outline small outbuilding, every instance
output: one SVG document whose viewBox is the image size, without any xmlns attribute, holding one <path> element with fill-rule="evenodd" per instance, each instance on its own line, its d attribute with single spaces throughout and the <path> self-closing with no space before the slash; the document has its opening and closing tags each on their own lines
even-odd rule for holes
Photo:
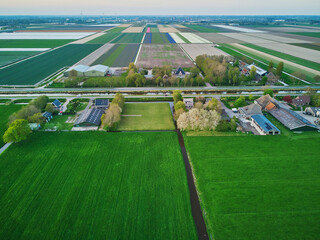
<svg viewBox="0 0 320 240">
<path fill-rule="evenodd" d="M 57 99 L 56 99 L 52 102 L 52 106 L 53 105 L 55 109 L 60 110 L 62 106 L 62 103 Z"/>
<path fill-rule="evenodd" d="M 29 123 L 29 126 L 32 131 L 34 131 L 39 130 L 41 126 L 40 123 Z"/>
<path fill-rule="evenodd" d="M 311 115 L 315 117 L 320 117 L 320 107 L 307 107 L 304 112 L 304 114 Z"/>
<path fill-rule="evenodd" d="M 46 120 L 46 122 L 50 122 L 50 121 L 52 118 L 52 113 L 48 112 L 44 112 L 42 115 Z"/>
<path fill-rule="evenodd" d="M 184 98 L 183 101 L 187 109 L 189 110 L 193 108 L 194 104 L 193 98 Z"/>
</svg>

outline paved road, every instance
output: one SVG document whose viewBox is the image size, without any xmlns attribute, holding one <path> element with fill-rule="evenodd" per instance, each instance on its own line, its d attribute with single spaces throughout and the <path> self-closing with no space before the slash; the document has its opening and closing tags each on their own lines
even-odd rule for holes
<svg viewBox="0 0 320 240">
<path fill-rule="evenodd" d="M 1 149 L 0 147 L 0 156 L 12 143 L 13 142 L 8 142 L 10 143 L 6 143 Z"/>
</svg>

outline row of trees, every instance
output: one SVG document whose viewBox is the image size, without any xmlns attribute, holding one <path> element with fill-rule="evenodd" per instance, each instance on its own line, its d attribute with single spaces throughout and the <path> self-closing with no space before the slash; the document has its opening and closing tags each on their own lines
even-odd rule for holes
<svg viewBox="0 0 320 240">
<path fill-rule="evenodd" d="M 108 131 L 116 129 L 120 121 L 121 117 L 121 113 L 123 109 L 125 101 L 125 99 L 123 95 L 119 93 L 117 93 L 114 98 L 107 111 L 102 117 L 101 119 L 102 123 L 102 128 Z"/>
</svg>

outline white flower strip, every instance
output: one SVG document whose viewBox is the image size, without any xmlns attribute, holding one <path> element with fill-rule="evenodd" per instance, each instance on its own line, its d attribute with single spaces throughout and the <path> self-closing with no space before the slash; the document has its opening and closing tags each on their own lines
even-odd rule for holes
<svg viewBox="0 0 320 240">
<path fill-rule="evenodd" d="M 0 52 L 7 51 L 7 52 L 12 51 L 25 51 L 23 52 L 28 51 L 46 51 L 51 49 L 49 48 L 0 48 Z"/>
<path fill-rule="evenodd" d="M 197 34 L 189 33 L 180 33 L 180 34 L 192 43 L 211 43 L 211 42 L 196 35 Z"/>
<path fill-rule="evenodd" d="M 169 33 L 170 35 L 176 43 L 186 43 L 175 33 Z"/>
<path fill-rule="evenodd" d="M 0 33 L 0 39 L 78 39 L 97 33 L 95 32 L 16 32 L 12 33 Z"/>
</svg>

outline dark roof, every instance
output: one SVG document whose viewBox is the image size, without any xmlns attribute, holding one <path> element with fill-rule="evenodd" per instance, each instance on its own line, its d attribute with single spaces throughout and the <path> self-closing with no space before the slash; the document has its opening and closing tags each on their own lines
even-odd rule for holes
<svg viewBox="0 0 320 240">
<path fill-rule="evenodd" d="M 304 96 L 299 96 L 292 100 L 292 103 L 297 106 L 302 106 L 310 103 L 310 97 L 308 96 L 306 96 L 302 95 Z"/>
<path fill-rule="evenodd" d="M 44 117 L 48 119 L 49 118 L 52 116 L 52 113 L 48 112 L 45 112 L 41 115 Z"/>
<path fill-rule="evenodd" d="M 280 130 L 275 126 L 263 115 L 258 114 L 256 115 L 252 115 L 252 119 L 254 119 L 257 124 L 266 132 L 268 132 L 272 130 L 272 131 L 276 131 L 280 132 Z"/>
<path fill-rule="evenodd" d="M 225 109 L 222 109 L 221 115 L 221 119 L 224 120 L 225 120 L 229 121 L 230 119 L 229 115 L 226 113 Z"/>
<path fill-rule="evenodd" d="M 95 101 L 95 105 L 98 106 L 108 106 L 109 104 L 109 99 L 96 99 Z"/>
<path fill-rule="evenodd" d="M 101 118 L 105 111 L 97 108 L 92 108 L 85 111 L 79 116 L 74 125 L 78 125 L 82 123 L 89 123 L 94 125 L 99 126 L 101 122 Z"/>
<path fill-rule="evenodd" d="M 178 67 L 180 68 L 176 69 L 175 74 L 178 75 L 180 74 L 185 75 L 185 73 L 183 69 L 181 68 L 183 67 Z"/>
<path fill-rule="evenodd" d="M 61 102 L 57 99 L 56 99 L 51 103 L 57 107 L 60 107 L 61 106 Z"/>
</svg>

